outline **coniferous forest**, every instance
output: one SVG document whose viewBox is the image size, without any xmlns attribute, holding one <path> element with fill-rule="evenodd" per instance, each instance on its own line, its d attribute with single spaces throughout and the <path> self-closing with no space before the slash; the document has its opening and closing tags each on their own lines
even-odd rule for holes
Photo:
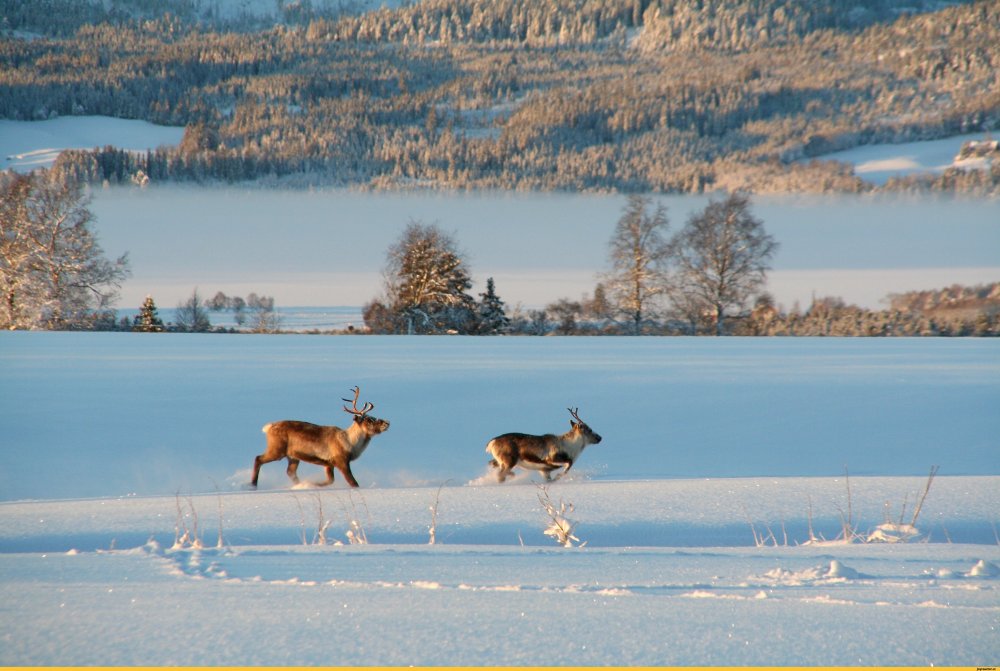
<svg viewBox="0 0 1000 671">
<path fill-rule="evenodd" d="M 857 192 L 877 188 L 856 178 L 849 166 L 815 157 L 868 143 L 900 142 L 995 130 L 1000 124 L 1000 2 L 908 0 L 427 0 L 369 11 L 324 1 L 279 2 L 279 23 L 221 16 L 211 1 L 0 0 L 0 118 L 27 120 L 70 115 L 107 115 L 186 127 L 182 144 L 137 155 L 112 148 L 63 153 L 55 170 L 90 181 L 249 180 L 388 188 L 481 188 L 631 192 L 774 191 Z M 1000 193 L 1000 161 L 983 170 L 950 169 L 939 175 L 894 179 L 880 189 Z"/>
</svg>

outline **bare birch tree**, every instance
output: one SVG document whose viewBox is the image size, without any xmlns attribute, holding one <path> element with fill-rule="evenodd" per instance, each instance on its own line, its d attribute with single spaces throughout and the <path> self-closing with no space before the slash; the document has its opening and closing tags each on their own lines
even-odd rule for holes
<svg viewBox="0 0 1000 671">
<path fill-rule="evenodd" d="M 106 259 L 91 227 L 92 215 L 88 208 L 89 200 L 78 183 L 54 178 L 50 172 L 40 171 L 27 176 L 17 175 L 5 177 L 0 184 L 0 283 L 4 303 L 0 311 L 0 326 L 8 328 L 47 328 L 54 329 L 87 328 L 117 299 L 120 283 L 130 275 L 127 254 L 113 261 Z"/>
<path fill-rule="evenodd" d="M 669 225 L 665 208 L 661 203 L 650 213 L 651 202 L 647 196 L 633 195 L 629 198 L 609 244 L 609 254 L 612 270 L 604 276 L 604 287 L 615 310 L 630 326 L 635 335 L 641 334 L 644 321 L 656 316 L 661 296 L 667 291 L 667 280 L 666 265 L 670 257 L 670 245 L 665 235 Z"/>
<path fill-rule="evenodd" d="M 211 325 L 206 304 L 199 294 L 196 287 L 189 298 L 184 302 L 178 305 L 175 313 L 176 327 L 183 332 L 206 332 L 211 329 Z"/>
<path fill-rule="evenodd" d="M 735 193 L 722 200 L 713 200 L 699 213 L 691 215 L 685 227 L 674 237 L 677 292 L 685 304 L 677 307 L 690 311 L 692 305 L 702 307 L 714 323 L 716 336 L 725 333 L 724 321 L 727 310 L 742 309 L 754 294 L 764 285 L 769 262 L 778 248 L 776 240 L 764 230 L 763 222 L 751 215 L 749 198 L 745 194 Z"/>
</svg>

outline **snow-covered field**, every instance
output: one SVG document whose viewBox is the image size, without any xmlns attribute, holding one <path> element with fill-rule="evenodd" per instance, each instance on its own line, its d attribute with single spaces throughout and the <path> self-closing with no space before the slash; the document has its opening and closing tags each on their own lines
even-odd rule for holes
<svg viewBox="0 0 1000 671">
<path fill-rule="evenodd" d="M 1000 412 L 1000 346 L 991 340 L 451 338 L 2 333 L 0 337 L 0 450 L 0 665 L 168 664 L 475 665 L 991 665 L 1000 657 Z M 391 426 L 353 466 L 362 489 L 290 487 L 280 463 L 264 465 L 259 492 L 245 489 L 253 456 L 263 450 L 262 423 L 284 418 L 343 424 L 342 399 L 355 383 Z M 544 432 L 568 429 L 568 405 L 605 438 L 585 451 L 570 476 L 542 490 L 535 474 L 499 486 L 489 478 L 483 446 L 490 437 L 509 430 Z M 888 519 L 911 521 L 933 463 L 942 465 L 915 522 L 921 537 L 903 544 L 834 542 L 845 518 L 863 536 Z M 546 531 L 552 521 L 540 501 L 546 494 L 574 525 L 577 547 L 560 547 Z M 303 464 L 299 474 L 317 480 L 320 469 Z"/>
<path fill-rule="evenodd" d="M 940 173 L 951 167 L 970 169 L 989 169 L 989 162 L 985 159 L 968 159 L 960 160 L 956 158 L 963 144 L 968 141 L 980 141 L 984 139 L 984 133 L 975 133 L 934 140 L 910 142 L 906 143 L 865 145 L 821 156 L 822 159 L 839 161 L 853 165 L 855 173 L 864 180 L 881 185 L 893 177 L 903 177 L 915 174 Z"/>
</svg>

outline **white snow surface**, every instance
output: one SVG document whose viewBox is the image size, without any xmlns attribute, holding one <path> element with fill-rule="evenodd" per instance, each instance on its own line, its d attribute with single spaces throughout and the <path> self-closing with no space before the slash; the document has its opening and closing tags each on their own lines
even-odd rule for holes
<svg viewBox="0 0 1000 671">
<path fill-rule="evenodd" d="M 98 116 L 74 116 L 57 118 L 41 121 L 26 122 L 0 119 L 0 156 L 3 160 L 0 169 L 12 169 L 19 172 L 27 172 L 34 169 L 51 167 L 60 152 L 69 149 L 81 149 L 88 150 L 108 146 L 131 151 L 144 152 L 164 145 L 169 146 L 179 144 L 183 136 L 183 127 L 160 126 L 144 121 Z"/>
<path fill-rule="evenodd" d="M 1000 654 L 1000 450 L 1000 345 L 992 340 L 924 339 L 449 338 L 0 333 L 0 451 L 0 665 L 991 665 Z M 264 449 L 260 425 L 283 417 L 343 425 L 342 399 L 356 383 L 390 426 L 353 466 L 362 488 L 289 486 L 282 462 L 264 465 L 259 492 L 245 489 L 253 456 Z M 587 448 L 570 475 L 544 490 L 557 507 L 563 502 L 582 547 L 559 547 L 549 536 L 537 473 L 500 485 L 489 477 L 483 445 L 503 431 L 556 432 L 568 429 L 569 405 L 605 439 Z M 920 539 L 905 543 L 845 543 L 838 539 L 844 518 L 863 537 L 885 521 L 909 523 L 933 463 L 942 465 L 915 523 Z M 320 469 L 303 463 L 299 475 L 316 481 Z M 348 530 L 368 544 L 349 544 Z"/>
<path fill-rule="evenodd" d="M 928 140 L 894 144 L 888 143 L 864 145 L 818 157 L 827 160 L 835 160 L 854 165 L 854 173 L 865 180 L 882 186 L 891 178 L 928 173 L 940 173 L 952 167 L 974 170 L 990 169 L 990 161 L 986 159 L 957 159 L 957 155 L 965 142 L 984 140 L 983 133 L 974 133 L 933 140 Z"/>
</svg>

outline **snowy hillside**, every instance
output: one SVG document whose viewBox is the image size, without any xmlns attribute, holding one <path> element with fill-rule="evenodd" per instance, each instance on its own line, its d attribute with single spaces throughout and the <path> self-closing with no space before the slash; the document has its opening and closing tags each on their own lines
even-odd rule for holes
<svg viewBox="0 0 1000 671">
<path fill-rule="evenodd" d="M 0 333 L 0 421 L 5 459 L 0 488 L 0 665 L 59 665 L 984 665 L 997 658 L 1000 615 L 999 460 L 1000 349 L 989 340 L 418 338 Z M 284 417 L 343 424 L 342 398 L 355 383 L 391 426 L 353 466 L 362 488 L 290 486 L 281 463 L 264 465 L 260 492 L 245 489 L 253 456 L 263 450 L 262 423 Z M 497 485 L 487 471 L 484 443 L 503 430 L 556 431 L 567 429 L 571 405 L 605 440 L 587 448 L 569 477 L 542 489 L 537 474 Z M 916 527 L 911 543 L 862 542 L 886 520 Z M 554 522 L 577 539 L 560 548 Z M 320 469 L 303 464 L 300 475 L 316 481 Z M 931 464 L 942 469 L 926 491 Z"/>
<path fill-rule="evenodd" d="M 294 10 L 304 5 L 321 14 L 360 13 L 384 7 L 394 8 L 402 4 L 402 0 L 311 0 L 305 3 L 294 0 L 194 0 L 193 5 L 198 16 L 210 16 L 232 22 L 243 17 L 279 22 L 283 11 Z"/>
</svg>

